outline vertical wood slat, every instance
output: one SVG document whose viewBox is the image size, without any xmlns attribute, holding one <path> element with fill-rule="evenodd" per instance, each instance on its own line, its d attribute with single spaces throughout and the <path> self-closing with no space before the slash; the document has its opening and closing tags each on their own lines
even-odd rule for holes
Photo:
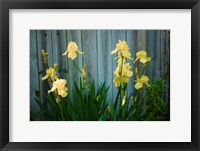
<svg viewBox="0 0 200 151">
<path fill-rule="evenodd" d="M 112 96 L 112 91 L 113 83 L 112 81 L 113 79 L 111 75 L 113 74 L 112 66 L 111 53 L 111 31 L 107 30 L 99 30 L 97 31 L 98 47 L 98 79 L 98 83 L 99 87 L 105 80 L 107 88 L 109 86 L 108 94 L 107 99 L 108 101 Z"/>
<path fill-rule="evenodd" d="M 156 38 L 155 43 L 156 47 L 154 51 L 155 56 L 154 65 L 155 63 L 154 70 L 154 78 L 160 78 L 161 75 L 160 70 L 160 60 L 161 62 L 160 57 L 160 55 L 161 51 L 160 53 L 161 49 L 161 38 L 160 40 L 161 36 L 161 32 L 162 31 L 158 30 L 156 32 Z"/>
<path fill-rule="evenodd" d="M 73 90 L 74 80 L 79 86 L 79 79 L 81 75 L 80 73 L 74 64 L 72 59 L 67 56 L 64 57 L 67 58 L 67 62 L 68 66 L 67 65 L 68 72 L 67 76 L 68 82 L 68 88 L 69 90 Z M 77 43 L 78 47 L 78 49 L 82 51 L 81 48 L 82 50 L 81 39 L 81 31 L 79 30 L 69 30 L 65 33 L 67 33 L 67 41 L 66 48 L 67 50 L 68 43 L 71 41 L 73 41 Z M 80 71 L 82 68 L 82 54 L 77 53 L 77 58 L 74 59 L 74 61 L 78 64 Z M 72 91 L 69 91 L 70 98 L 72 101 L 73 95 Z"/>
<path fill-rule="evenodd" d="M 59 31 L 55 30 L 53 30 L 51 34 L 52 36 L 52 57 L 53 55 L 52 60 L 52 64 L 58 64 L 58 66 L 57 71 L 58 71 L 61 69 L 62 62 L 61 57 L 62 57 L 60 53 L 60 43 L 59 45 L 60 40 Z M 57 72 L 58 73 L 58 77 L 59 75 L 60 77 L 59 72 Z"/>
<path fill-rule="evenodd" d="M 79 50 L 82 51 L 81 35 L 81 31 L 79 30 L 71 30 L 67 32 L 68 42 L 73 41 L 77 43 L 78 47 Z M 71 59 L 68 60 L 73 64 L 71 64 L 69 63 L 73 70 L 72 71 L 70 75 L 71 76 L 73 76 L 73 78 L 77 83 L 78 85 L 79 83 L 79 79 L 80 81 L 81 74 L 73 63 Z M 77 58 L 74 59 L 74 60 L 77 64 L 78 65 L 80 70 L 82 69 L 82 58 L 84 54 L 83 55 L 78 53 L 77 54 Z"/>
<path fill-rule="evenodd" d="M 42 77 L 46 74 L 46 67 L 44 66 L 42 57 L 41 50 L 44 49 L 47 53 L 48 51 L 47 61 L 50 67 L 52 66 L 52 59 L 53 55 L 52 46 L 52 42 L 51 31 L 49 30 L 38 30 L 37 33 L 37 39 L 38 55 L 38 59 L 39 71 L 37 72 L 42 73 L 39 75 L 40 91 L 40 99 L 46 106 L 47 104 L 47 102 L 45 98 L 44 99 L 44 94 L 47 93 L 48 89 L 47 87 L 47 83 L 46 81 L 42 81 Z M 47 117 L 44 117 L 44 121 L 45 119 Z"/>
<path fill-rule="evenodd" d="M 87 66 L 86 70 L 87 74 L 87 79 L 89 83 L 93 83 L 91 82 L 96 78 L 97 78 L 98 73 L 97 75 L 98 68 L 97 64 L 98 60 L 97 53 L 97 32 L 93 30 L 83 30 L 82 33 L 82 48 L 85 53 L 83 56 L 84 64 L 85 62 Z M 97 80 L 95 80 L 95 84 L 97 87 Z"/>
<path fill-rule="evenodd" d="M 35 111 L 38 111 L 39 109 L 38 105 L 36 104 L 35 103 L 34 96 L 35 98 L 35 91 L 38 90 L 39 90 L 39 85 L 38 68 L 38 57 L 37 46 L 37 42 L 36 31 L 31 30 L 30 33 L 30 61 L 31 59 L 30 64 L 30 104 L 31 108 Z"/>
<path fill-rule="evenodd" d="M 60 60 L 61 62 L 59 70 L 60 76 L 61 78 L 66 79 L 67 79 L 67 71 L 68 73 L 67 68 L 67 58 L 66 56 L 62 56 L 62 55 L 66 50 L 67 49 L 66 46 L 67 48 L 66 44 L 67 46 L 66 32 L 65 30 L 60 30 L 59 32 L 60 46 L 60 50 L 59 55 L 61 56 Z M 67 84 L 68 86 L 68 83 Z"/>
<path fill-rule="evenodd" d="M 166 64 L 166 78 L 168 89 L 167 87 L 166 95 L 166 99 L 165 97 L 166 102 L 169 102 L 170 100 L 170 86 L 169 88 L 170 84 L 170 32 L 168 29 L 166 32 L 166 56 L 165 60 Z"/>
<path fill-rule="evenodd" d="M 147 36 L 145 37 L 147 37 L 146 41 L 147 45 L 146 49 L 148 53 L 148 56 L 151 57 L 152 61 L 148 63 L 147 70 L 147 74 L 150 80 L 151 83 L 152 81 L 153 76 L 154 78 L 154 74 L 152 69 L 154 69 L 155 63 L 155 55 L 154 51 L 156 46 L 155 45 L 155 37 L 156 31 L 154 30 L 149 30 L 151 31 L 147 31 Z"/>
<path fill-rule="evenodd" d="M 66 58 L 66 64 L 67 66 L 66 65 L 67 72 L 67 76 L 66 74 L 67 78 L 68 90 L 72 90 L 73 88 L 74 82 L 74 78 L 73 74 L 74 66 L 73 62 L 71 58 L 68 58 L 68 54 L 62 57 Z M 67 41 L 66 45 L 66 49 L 67 51 L 68 44 L 71 40 L 70 39 L 70 31 L 66 31 L 66 38 L 67 36 L 66 41 Z M 68 96 L 71 101 L 73 97 L 73 95 L 72 91 L 69 91 L 69 96 Z"/>
<path fill-rule="evenodd" d="M 160 56 L 160 69 L 161 77 L 164 78 L 166 73 L 165 68 L 166 70 L 166 59 L 165 61 L 166 55 L 166 32 L 165 31 L 161 31 L 161 38 L 160 45 L 161 43 Z"/>
<path fill-rule="evenodd" d="M 45 42 L 44 37 L 44 31 L 40 30 L 36 31 L 37 33 L 37 43 L 38 59 L 38 70 L 39 78 L 39 82 L 40 88 L 39 86 L 40 92 L 39 90 L 40 94 L 40 99 L 43 103 L 44 102 L 43 93 L 44 88 L 45 90 L 45 86 L 43 84 L 42 78 L 45 74 L 45 70 L 44 69 L 42 57 L 41 50 L 44 49 L 44 42 L 45 44 L 44 40 Z"/>
<path fill-rule="evenodd" d="M 131 54 L 131 58 L 134 58 L 135 60 L 136 46 L 136 31 L 130 30 L 128 30 L 127 33 L 127 43 L 130 49 L 129 50 Z M 133 95 L 134 91 L 134 85 L 135 73 L 133 77 L 129 79 L 128 88 L 127 86 L 128 92 L 128 93 Z M 135 63 L 134 65 L 133 60 L 129 60 L 128 58 L 127 62 L 130 63 L 131 67 L 132 66 L 131 70 L 134 72 L 136 71 L 134 71 L 135 67 Z"/>
<path fill-rule="evenodd" d="M 137 52 L 141 50 L 146 50 L 146 31 L 144 30 L 138 30 L 137 33 L 137 45 L 136 49 L 137 47 Z M 143 69 L 142 65 L 138 62 L 136 63 L 138 67 L 138 70 L 142 71 Z"/>
<path fill-rule="evenodd" d="M 53 65 L 53 59 L 54 55 L 53 57 L 52 41 L 52 34 L 51 30 L 46 30 L 44 31 L 42 36 L 44 37 L 44 49 L 47 53 L 48 52 L 47 60 L 50 67 L 54 66 Z"/>
</svg>

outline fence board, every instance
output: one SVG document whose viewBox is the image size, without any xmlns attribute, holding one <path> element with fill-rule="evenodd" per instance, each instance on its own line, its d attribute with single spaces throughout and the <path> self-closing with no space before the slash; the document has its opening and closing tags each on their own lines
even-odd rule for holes
<svg viewBox="0 0 200 151">
<path fill-rule="evenodd" d="M 54 63 L 58 64 L 58 70 L 60 69 L 61 63 L 61 58 L 62 56 L 60 54 L 60 46 L 59 41 L 60 43 L 59 31 L 57 30 L 53 30 L 51 34 L 52 36 L 52 57 L 53 55 L 52 60 L 52 64 L 56 64 Z"/>
<path fill-rule="evenodd" d="M 144 30 L 138 30 L 137 33 L 137 52 L 141 50 L 146 50 L 146 31 Z M 140 65 L 138 61 L 136 64 L 138 66 L 138 70 L 141 71 L 143 70 L 143 68 L 141 64 Z"/>
<path fill-rule="evenodd" d="M 160 60 L 161 62 L 160 57 L 160 55 L 161 51 L 160 53 L 161 49 L 161 31 L 159 30 L 157 31 L 156 32 L 156 38 L 155 43 L 156 47 L 154 51 L 155 56 L 154 65 L 155 63 L 154 70 L 154 76 L 152 77 L 156 78 L 160 78 L 161 75 L 160 70 L 161 72 L 160 67 Z"/>
<path fill-rule="evenodd" d="M 112 67 L 112 63 L 111 56 L 110 51 L 111 53 L 111 31 L 107 30 L 98 30 L 97 32 L 98 50 L 98 85 L 102 84 L 106 79 L 106 85 L 109 86 L 108 94 L 107 99 L 110 99 L 112 96 L 112 89 L 113 85 L 112 80 L 113 79 L 111 75 L 113 74 Z"/>
<path fill-rule="evenodd" d="M 166 56 L 165 60 L 166 64 L 166 72 L 165 70 L 166 74 L 165 76 L 167 83 L 168 87 L 166 93 L 166 101 L 168 101 L 169 103 L 170 97 L 170 86 L 169 88 L 170 82 L 170 31 L 168 31 L 170 30 L 166 31 Z"/>
<path fill-rule="evenodd" d="M 44 49 L 44 42 L 45 44 L 44 35 L 44 31 L 40 30 L 38 31 L 37 32 L 37 43 L 38 59 L 38 69 L 39 69 L 38 71 L 39 77 L 40 93 L 40 99 L 43 103 L 44 102 L 43 91 L 44 90 L 46 90 L 44 85 L 43 84 L 42 78 L 45 74 L 44 66 L 43 64 L 41 50 Z"/>
<path fill-rule="evenodd" d="M 161 42 L 160 57 L 160 61 L 161 59 L 160 64 L 160 68 L 161 76 L 163 79 L 166 73 L 165 68 L 166 70 L 166 59 L 165 61 L 166 55 L 166 31 L 161 31 L 161 40 L 160 44 Z"/>
<path fill-rule="evenodd" d="M 62 56 L 62 55 L 66 50 L 67 44 L 66 35 L 67 35 L 65 30 L 60 30 L 59 33 L 60 44 L 60 48 L 59 55 L 62 57 L 60 58 L 61 64 L 59 69 L 60 69 L 59 71 L 61 78 L 67 79 L 67 71 L 68 73 L 66 66 L 67 68 L 67 57 Z"/>
<path fill-rule="evenodd" d="M 153 69 L 154 69 L 155 63 L 155 52 L 154 54 L 155 50 L 155 39 L 156 31 L 154 30 L 150 30 L 152 31 L 147 31 L 147 49 L 146 47 L 148 54 L 148 56 L 152 58 L 152 61 L 148 63 L 147 70 L 147 74 L 150 80 L 151 81 L 152 81 L 152 77 L 154 76 L 152 68 Z"/>
<path fill-rule="evenodd" d="M 73 41 L 77 43 L 78 47 L 79 50 L 82 51 L 81 35 L 81 31 L 79 30 L 70 30 L 72 31 L 68 31 L 68 42 Z M 73 76 L 73 78 L 79 85 L 80 76 L 81 76 L 80 72 L 76 69 L 76 65 L 75 67 L 73 63 L 70 59 L 70 61 L 72 64 L 69 63 L 72 68 L 73 69 L 71 74 L 69 75 L 72 76 Z M 82 68 L 82 56 L 83 58 L 82 54 L 78 54 L 77 52 L 77 58 L 73 60 L 77 63 L 78 67 L 79 65 L 80 71 Z"/>
<path fill-rule="evenodd" d="M 87 79 L 89 83 L 92 83 L 92 80 L 95 79 L 95 85 L 97 85 L 97 73 L 98 67 L 97 62 L 98 64 L 97 49 L 97 31 L 91 30 L 83 30 L 82 33 L 82 48 L 85 53 L 83 56 L 84 63 L 88 64 L 87 65 L 86 71 L 87 75 Z"/>
<path fill-rule="evenodd" d="M 37 44 L 36 31 L 30 31 L 30 60 L 33 60 L 30 63 L 30 87 L 31 85 L 30 90 L 30 103 L 31 107 L 34 111 L 38 111 L 39 109 L 39 108 L 35 102 L 34 98 L 35 96 L 35 91 L 38 90 L 39 90 L 39 86 L 38 69 L 38 59 Z"/>
<path fill-rule="evenodd" d="M 127 42 L 130 49 L 131 57 L 135 59 L 136 47 L 136 31 L 130 30 L 128 30 L 127 33 Z M 130 94 L 132 93 L 133 95 L 134 91 L 134 84 L 135 72 L 134 75 L 132 78 L 130 78 L 128 86 L 128 93 Z M 132 67 L 131 70 L 134 71 L 135 67 L 135 63 L 134 65 L 133 60 L 127 60 L 127 62 L 129 62 Z"/>
</svg>

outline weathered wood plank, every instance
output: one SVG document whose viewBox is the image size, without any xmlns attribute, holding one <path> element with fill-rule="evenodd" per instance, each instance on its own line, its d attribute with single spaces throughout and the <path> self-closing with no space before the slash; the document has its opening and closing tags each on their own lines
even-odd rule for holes
<svg viewBox="0 0 200 151">
<path fill-rule="evenodd" d="M 67 79 L 67 71 L 68 73 L 67 68 L 67 58 L 66 56 L 62 56 L 62 54 L 66 51 L 67 47 L 66 49 L 67 45 L 67 41 L 66 37 L 67 35 L 66 30 L 59 30 L 60 47 L 60 49 L 59 54 L 61 58 L 60 57 L 61 64 L 59 69 L 60 77 L 66 79 Z M 68 85 L 68 80 L 67 82 L 67 87 Z"/>
<path fill-rule="evenodd" d="M 131 57 L 135 59 L 136 47 L 136 31 L 132 30 L 128 30 L 127 33 L 127 42 L 130 49 Z M 131 78 L 130 79 L 128 85 L 128 93 L 130 94 L 134 94 L 134 85 L 135 73 L 134 76 Z M 128 64 L 129 62 L 132 67 L 131 70 L 134 72 L 135 67 L 135 63 L 134 65 L 133 60 L 127 60 Z"/>
<path fill-rule="evenodd" d="M 98 50 L 98 85 L 101 85 L 105 80 L 107 88 L 109 86 L 108 94 L 107 96 L 107 100 L 109 100 L 112 96 L 112 89 L 113 85 L 112 80 L 113 79 L 111 75 L 113 74 L 112 67 L 111 52 L 111 31 L 109 30 L 98 30 L 97 32 Z"/>
<path fill-rule="evenodd" d="M 137 33 L 137 52 L 141 50 L 146 50 L 146 31 L 144 30 L 138 30 Z M 138 62 L 135 64 L 138 66 L 138 70 L 141 71 L 143 70 L 143 66 Z"/>
<path fill-rule="evenodd" d="M 138 52 L 140 50 L 146 50 L 146 30 L 138 30 L 137 33 L 137 48 Z"/>
<path fill-rule="evenodd" d="M 78 47 L 79 50 L 82 51 L 81 35 L 81 30 L 69 30 L 67 31 L 68 37 L 68 42 L 73 41 L 77 43 Z M 69 62 L 71 68 L 75 70 L 72 71 L 73 78 L 77 83 L 78 85 L 80 80 L 81 74 L 74 64 L 70 64 Z M 82 59 L 83 55 L 78 53 L 77 54 L 77 58 L 73 60 L 77 63 L 77 64 L 80 70 L 82 69 Z"/>
<path fill-rule="evenodd" d="M 156 45 L 155 40 L 156 31 L 154 30 L 150 30 L 148 31 L 147 32 L 147 43 L 146 41 L 147 47 L 146 47 L 148 54 L 148 56 L 152 58 L 152 61 L 148 63 L 147 70 L 147 74 L 149 78 L 150 82 L 151 82 L 153 77 L 154 77 L 153 71 L 155 63 L 155 43 Z"/>
<path fill-rule="evenodd" d="M 46 70 L 45 72 L 45 68 L 43 64 L 41 50 L 44 49 L 44 31 L 40 30 L 38 30 L 37 33 L 37 43 L 38 59 L 38 67 L 39 71 L 38 69 L 39 78 L 40 94 L 40 99 L 43 103 L 44 102 L 43 93 L 44 86 L 43 83 L 42 78 L 45 74 Z"/>
<path fill-rule="evenodd" d="M 162 78 L 164 78 L 166 73 L 166 69 L 165 71 L 166 67 L 166 61 L 165 63 L 166 59 L 165 61 L 166 55 L 166 31 L 165 30 L 161 30 L 161 40 L 160 44 L 161 42 L 160 57 L 160 73 Z"/>
<path fill-rule="evenodd" d="M 155 62 L 154 71 L 154 76 L 152 77 L 156 78 L 160 78 L 161 75 L 160 70 L 161 70 L 160 67 L 160 63 L 161 65 L 160 60 L 161 62 L 160 57 L 160 55 L 161 51 L 160 53 L 161 49 L 161 38 L 160 40 L 161 36 L 161 31 L 159 30 L 156 31 L 156 36 L 155 43 L 156 47 L 154 51 L 155 55 L 155 57 L 154 64 Z"/>
<path fill-rule="evenodd" d="M 166 66 L 166 73 L 165 77 L 167 82 L 167 86 L 168 86 L 166 93 L 166 98 L 165 98 L 168 103 L 170 100 L 170 30 L 167 30 L 166 33 L 166 56 L 165 60 Z"/>
<path fill-rule="evenodd" d="M 44 43 L 44 47 L 45 51 L 49 53 L 47 57 L 49 67 L 52 67 L 53 65 L 53 57 L 52 42 L 52 34 L 51 30 L 45 30 L 44 32 L 43 30 Z"/>
<path fill-rule="evenodd" d="M 97 31 L 93 30 L 83 30 L 82 33 L 82 48 L 85 53 L 83 56 L 83 60 L 87 65 L 86 71 L 87 75 L 87 79 L 89 83 L 92 83 L 92 80 L 95 80 L 95 85 L 97 85 L 97 74 L 98 68 L 97 61 L 98 63 L 97 50 Z"/>
<path fill-rule="evenodd" d="M 60 40 L 59 31 L 57 30 L 52 30 L 52 34 L 51 32 L 52 36 L 52 63 L 55 64 L 55 63 L 58 64 L 57 71 L 58 77 L 60 77 L 59 73 L 58 71 L 62 68 L 62 64 L 61 59 L 62 55 L 60 53 Z"/>
<path fill-rule="evenodd" d="M 34 99 L 35 95 L 35 91 L 38 91 L 39 89 L 39 79 L 38 75 L 39 77 L 38 70 L 38 59 L 37 44 L 36 31 L 32 30 L 30 30 L 30 105 L 33 111 L 39 111 L 39 108 L 37 104 L 36 104 Z"/>
</svg>

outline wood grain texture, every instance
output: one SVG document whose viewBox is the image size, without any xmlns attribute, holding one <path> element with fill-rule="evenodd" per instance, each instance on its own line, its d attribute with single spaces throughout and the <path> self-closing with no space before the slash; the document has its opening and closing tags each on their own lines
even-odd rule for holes
<svg viewBox="0 0 200 151">
<path fill-rule="evenodd" d="M 31 61 L 30 62 L 30 70 L 31 68 L 30 73 L 30 100 L 31 108 L 36 111 L 40 110 L 39 109 L 39 108 L 35 102 L 34 98 L 35 96 L 35 91 L 38 91 L 39 89 L 39 82 L 38 65 L 38 57 L 37 46 L 37 42 L 36 31 L 30 31 L 30 60 L 33 60 Z"/>
<path fill-rule="evenodd" d="M 44 101 L 43 92 L 47 90 L 46 89 L 44 85 L 43 86 L 43 81 L 41 80 L 43 76 L 44 76 L 46 71 L 45 70 L 45 69 L 42 58 L 41 50 L 45 48 L 45 31 L 39 30 L 37 32 L 36 30 L 37 46 L 37 51 L 38 57 L 37 55 L 38 61 L 38 71 L 39 85 L 40 99 L 43 103 Z"/>
<path fill-rule="evenodd" d="M 144 30 L 138 30 L 137 33 L 137 41 L 136 45 L 137 43 L 136 47 L 137 51 L 136 52 L 140 51 L 141 50 L 146 50 L 146 31 Z M 139 71 L 142 71 L 143 70 L 143 66 L 141 64 L 140 65 L 138 61 L 136 64 L 136 66 L 137 66 Z"/>
<path fill-rule="evenodd" d="M 146 47 L 147 53 L 148 51 L 148 57 L 149 55 L 152 59 L 152 61 L 148 64 L 147 69 L 147 74 L 149 77 L 150 81 L 152 81 L 153 76 L 154 78 L 154 73 L 152 72 L 155 72 L 151 69 L 154 69 L 155 63 L 155 50 L 156 46 L 155 43 L 156 45 L 155 41 L 156 31 L 154 30 L 149 30 L 151 31 L 147 31 L 147 37 L 146 35 L 147 40 L 146 45 L 147 43 Z"/>
<path fill-rule="evenodd" d="M 67 47 L 67 32 L 64 30 L 59 30 L 59 36 L 60 42 L 59 40 L 60 48 L 60 52 L 59 52 L 61 64 L 58 65 L 59 70 L 59 74 L 60 78 L 68 79 L 67 78 L 67 71 L 68 73 L 67 68 L 67 57 L 61 55 L 66 51 Z"/>
<path fill-rule="evenodd" d="M 136 47 L 137 49 L 136 41 L 137 43 L 136 38 L 137 38 L 136 36 L 136 32 L 138 31 L 128 30 L 127 33 L 127 43 L 130 49 L 129 50 L 131 53 L 131 57 L 135 59 L 135 57 L 136 59 L 135 54 L 137 50 Z M 127 89 L 128 94 L 133 94 L 134 92 L 134 85 L 135 73 L 134 76 L 131 78 L 130 79 L 128 84 Z M 135 69 L 135 63 L 134 65 L 133 60 L 127 60 L 128 63 L 132 66 L 131 70 L 134 71 Z"/>
<path fill-rule="evenodd" d="M 112 66 L 111 53 L 110 53 L 112 49 L 111 48 L 111 31 L 109 30 L 98 30 L 97 32 L 98 50 L 98 64 L 97 62 L 98 68 L 98 85 L 101 85 L 105 80 L 107 88 L 109 86 L 108 94 L 107 98 L 108 100 L 112 97 L 113 79 L 112 75 L 113 73 Z"/>
<path fill-rule="evenodd" d="M 87 82 L 91 84 L 93 80 L 95 80 L 95 84 L 96 86 L 98 82 L 97 81 L 98 73 L 97 75 L 98 68 L 97 61 L 98 63 L 97 50 L 97 31 L 95 30 L 83 30 L 82 33 L 82 48 L 85 53 L 83 56 L 83 60 L 85 64 L 86 62 L 87 68 L 86 67 L 87 78 Z"/>
<path fill-rule="evenodd" d="M 152 77 L 156 78 L 160 78 L 161 76 L 161 67 L 160 69 L 161 65 L 161 60 L 160 56 L 161 52 L 161 31 L 159 30 L 156 31 L 156 36 L 155 41 L 154 41 L 156 46 L 154 51 L 155 57 L 154 62 L 155 66 L 154 64 L 154 68 L 153 72 L 154 70 L 154 76 Z"/>
<path fill-rule="evenodd" d="M 165 61 L 166 55 L 166 31 L 161 31 L 161 40 L 160 44 L 161 42 L 160 55 L 160 67 L 161 77 L 164 78 L 166 73 L 166 69 L 165 71 L 166 67 L 166 59 Z"/>
<path fill-rule="evenodd" d="M 72 41 L 77 43 L 78 47 L 79 50 L 82 51 L 81 33 L 81 31 L 79 30 L 69 30 L 71 31 L 67 31 L 68 42 Z M 73 78 L 78 84 L 81 76 L 81 75 L 79 71 L 77 69 L 76 71 L 76 67 L 70 58 L 69 61 L 70 66 L 74 69 L 72 70 L 70 75 L 74 77 Z M 80 71 L 82 68 L 82 59 L 83 55 L 78 53 L 77 54 L 77 58 L 73 60 L 77 63 L 78 67 L 79 65 Z"/>
<path fill-rule="evenodd" d="M 59 31 L 57 30 L 53 30 L 51 36 L 52 34 L 52 57 L 53 55 L 52 60 L 52 64 L 56 64 L 60 65 L 62 64 L 61 61 L 61 56 L 62 58 L 60 51 L 60 43 L 59 45 L 60 40 Z M 58 71 L 60 68 L 60 66 L 58 66 Z"/>
<path fill-rule="evenodd" d="M 84 55 L 78 54 L 75 60 L 81 70 L 84 63 L 88 64 L 86 69 L 87 77 L 88 82 L 90 83 L 94 80 L 96 87 L 100 85 L 105 81 L 110 88 L 108 92 L 108 99 L 111 98 L 115 100 L 118 90 L 115 86 L 113 82 L 113 71 L 116 69 L 117 65 L 115 58 L 117 54 L 110 55 L 111 51 L 115 49 L 118 42 L 118 40 L 125 40 L 129 46 L 132 58 L 136 58 L 135 53 L 140 50 L 145 50 L 148 52 L 148 56 L 152 57 L 152 61 L 148 64 L 146 73 L 149 77 L 151 83 L 152 78 L 157 78 L 166 76 L 169 72 L 169 65 L 170 57 L 169 53 L 170 49 L 170 31 L 152 30 L 36 30 L 30 32 L 30 59 L 31 57 L 30 66 L 30 70 L 31 76 L 30 80 L 31 84 L 31 91 L 38 89 L 42 95 L 43 91 L 48 91 L 41 79 L 45 74 L 45 68 L 43 62 L 42 63 L 41 49 L 45 49 L 45 51 L 49 53 L 48 58 L 49 67 L 53 65 L 53 63 L 58 63 L 58 76 L 61 78 L 67 79 L 67 86 L 69 90 L 73 89 L 74 81 L 78 83 L 81 75 L 74 65 L 73 61 L 66 56 L 61 56 L 67 49 L 68 42 L 73 41 L 77 43 L 79 50 L 84 52 Z M 129 81 L 127 88 L 127 94 L 134 94 L 134 84 L 135 74 Z M 126 60 L 132 67 L 133 72 L 137 64 L 133 64 L 133 60 Z M 30 91 L 31 101 L 31 105 L 35 106 L 34 105 L 33 96 L 34 98 L 34 93 Z M 72 91 L 69 91 L 69 95 L 71 100 L 73 100 Z M 169 95 L 165 96 L 169 101 Z M 40 100 L 44 101 L 43 96 Z M 168 79 L 168 85 L 169 83 L 169 77 Z M 169 88 L 167 92 L 169 93 Z"/>
</svg>

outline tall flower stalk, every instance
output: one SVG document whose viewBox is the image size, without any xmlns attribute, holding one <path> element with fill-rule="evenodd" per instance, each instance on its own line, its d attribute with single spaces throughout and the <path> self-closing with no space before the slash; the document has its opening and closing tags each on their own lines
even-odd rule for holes
<svg viewBox="0 0 200 151">
<path fill-rule="evenodd" d="M 68 90 L 66 86 L 67 81 L 64 79 L 59 79 L 57 75 L 56 69 L 57 69 L 58 64 L 54 63 L 53 67 L 49 67 L 50 68 L 46 69 L 46 74 L 43 78 L 42 76 L 42 81 L 47 80 L 48 78 L 48 80 L 52 86 L 51 90 L 48 90 L 48 93 L 54 92 L 55 94 L 55 98 L 56 102 L 58 105 L 59 106 L 62 120 L 64 120 L 63 111 L 62 112 L 61 102 L 61 98 L 65 98 L 67 96 L 68 92 Z M 43 63 L 48 67 L 48 65 L 46 57 L 47 57 L 48 53 L 46 53 L 42 48 L 42 51 Z"/>
<path fill-rule="evenodd" d="M 77 53 L 84 55 L 83 54 L 85 53 L 83 52 L 78 49 L 78 44 L 77 46 L 76 42 L 71 41 L 68 43 L 67 50 L 61 55 L 67 55 L 68 53 L 68 58 L 69 58 L 73 61 L 74 65 L 78 70 L 79 72 L 82 76 L 84 85 L 85 85 L 85 89 L 88 91 L 89 91 L 88 82 L 87 84 L 86 75 L 86 64 L 84 64 L 83 68 L 81 69 L 83 70 L 81 70 L 75 60 L 77 57 Z"/>
<path fill-rule="evenodd" d="M 132 59 L 131 57 L 131 53 L 129 52 L 129 48 L 127 43 L 124 41 L 119 40 L 117 44 L 116 43 L 116 47 L 112 52 L 111 50 L 111 55 L 117 53 L 118 53 L 116 59 L 118 64 L 114 72 L 114 77 L 113 81 L 115 85 L 115 87 L 119 87 L 120 95 L 120 99 L 122 103 L 123 101 L 122 106 L 123 106 L 125 102 L 125 83 L 126 85 L 129 81 L 129 77 L 130 79 L 133 75 L 133 72 L 131 71 L 131 67 L 129 63 L 126 63 L 126 59 Z"/>
<path fill-rule="evenodd" d="M 136 58 L 133 63 L 139 62 L 142 66 L 143 67 L 142 71 L 139 71 L 137 66 L 136 68 L 135 66 L 135 70 L 136 78 L 134 87 L 136 91 L 136 93 L 134 101 L 137 101 L 140 95 L 140 90 L 145 86 L 150 87 L 150 84 L 148 83 L 149 81 L 149 79 L 147 75 L 145 75 L 145 72 L 147 65 L 151 60 L 150 56 L 149 58 L 146 51 L 145 50 L 141 50 L 136 53 Z"/>
<path fill-rule="evenodd" d="M 64 120 L 64 118 L 62 108 L 60 104 L 61 102 L 61 98 L 63 98 L 67 96 L 68 92 L 68 90 L 65 85 L 66 85 L 66 80 L 64 79 L 57 79 L 57 80 L 53 82 L 53 88 L 52 86 L 51 90 L 48 91 L 48 93 L 53 92 L 55 92 L 55 96 L 56 102 L 59 106 L 61 113 L 62 120 Z"/>
</svg>

